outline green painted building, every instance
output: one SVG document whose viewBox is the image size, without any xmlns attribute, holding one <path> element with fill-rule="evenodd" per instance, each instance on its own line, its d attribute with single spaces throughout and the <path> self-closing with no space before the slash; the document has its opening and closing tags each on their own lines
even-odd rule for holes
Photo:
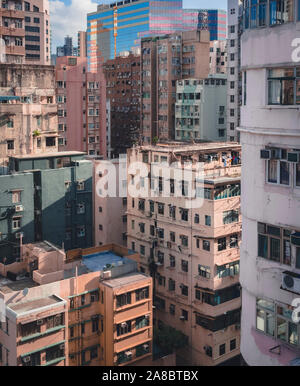
<svg viewBox="0 0 300 386">
<path fill-rule="evenodd" d="M 19 258 L 21 240 L 23 244 L 39 241 L 46 240 L 66 250 L 78 248 L 87 248 L 93 245 L 93 231 L 92 162 L 84 159 L 85 153 L 77 152 L 62 152 L 28 156 L 10 157 L 8 174 L 0 176 L 0 260 L 9 263 Z"/>
</svg>

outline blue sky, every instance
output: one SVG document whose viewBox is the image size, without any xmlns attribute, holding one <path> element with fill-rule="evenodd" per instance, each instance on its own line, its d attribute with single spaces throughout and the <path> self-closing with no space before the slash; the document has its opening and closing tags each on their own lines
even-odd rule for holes
<svg viewBox="0 0 300 386">
<path fill-rule="evenodd" d="M 77 40 L 77 31 L 86 29 L 86 15 L 88 12 L 95 11 L 97 3 L 110 3 L 111 0 L 56 0 L 50 0 L 50 13 L 52 29 L 52 52 L 55 53 L 57 45 L 62 45 L 64 40 L 64 36 L 68 35 L 73 37 L 73 43 L 76 44 Z M 183 0 L 183 4 L 184 8 L 214 8 L 227 9 L 227 0 Z"/>
</svg>

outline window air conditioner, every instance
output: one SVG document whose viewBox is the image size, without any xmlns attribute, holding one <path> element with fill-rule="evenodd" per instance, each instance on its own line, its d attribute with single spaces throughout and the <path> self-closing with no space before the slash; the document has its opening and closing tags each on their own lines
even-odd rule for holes
<svg viewBox="0 0 300 386">
<path fill-rule="evenodd" d="M 23 358 L 24 363 L 27 363 L 31 361 L 31 357 L 29 356 Z"/>
<path fill-rule="evenodd" d="M 144 350 L 149 350 L 149 344 L 144 344 L 143 347 Z"/>
<path fill-rule="evenodd" d="M 126 353 L 125 351 L 125 355 L 127 358 L 131 358 L 132 356 L 132 352 L 131 351 L 127 351 Z"/>
<path fill-rule="evenodd" d="M 16 212 L 20 212 L 24 211 L 24 207 L 21 205 L 17 205 L 16 207 L 15 205 L 15 210 Z"/>
<path fill-rule="evenodd" d="M 180 316 L 180 318 L 179 319 L 183 321 L 184 319 L 185 321 L 185 317 L 184 316 Z"/>
<path fill-rule="evenodd" d="M 287 159 L 289 162 L 298 163 L 300 162 L 300 152 L 288 152 L 287 155 Z"/>
<path fill-rule="evenodd" d="M 300 274 L 297 274 L 293 272 L 286 271 L 282 273 L 282 289 L 292 292 L 300 294 Z"/>
<path fill-rule="evenodd" d="M 294 232 L 296 233 L 292 233 L 290 237 L 291 243 L 291 244 L 296 246 L 300 246 L 300 232 Z"/>
<path fill-rule="evenodd" d="M 15 234 L 16 239 L 20 239 L 23 235 L 23 233 L 21 232 L 19 232 Z"/>
<path fill-rule="evenodd" d="M 264 150 L 266 149 L 260 151 L 260 158 L 263 159 L 270 159 L 271 157 L 271 151 L 269 150 Z"/>
<path fill-rule="evenodd" d="M 37 325 L 42 325 L 43 323 L 43 319 L 39 319 L 41 320 L 37 320 Z"/>
</svg>

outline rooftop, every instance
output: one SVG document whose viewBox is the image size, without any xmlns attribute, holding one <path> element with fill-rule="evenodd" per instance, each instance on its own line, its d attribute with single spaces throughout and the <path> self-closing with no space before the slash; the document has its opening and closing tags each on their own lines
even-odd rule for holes
<svg viewBox="0 0 300 386">
<path fill-rule="evenodd" d="M 54 295 L 50 295 L 52 296 L 44 297 L 46 298 L 37 299 L 25 302 L 21 302 L 10 304 L 9 303 L 8 308 L 15 312 L 16 315 L 19 316 L 27 312 L 50 306 L 52 306 L 57 304 L 64 303 L 64 300 Z"/>
<path fill-rule="evenodd" d="M 87 153 L 76 151 L 66 151 L 64 152 L 55 152 L 38 154 L 24 155 L 19 155 L 11 157 L 11 158 L 18 159 L 39 159 L 57 157 L 77 156 L 85 156 L 86 154 Z"/>
<path fill-rule="evenodd" d="M 188 144 L 181 142 L 169 141 L 165 143 L 158 143 L 155 145 L 149 145 L 141 146 L 140 149 L 142 151 L 151 151 L 168 153 L 170 152 L 179 153 L 201 151 L 208 151 L 214 152 L 212 151 L 229 150 L 241 150 L 241 145 L 236 142 L 204 142 L 198 143 Z"/>
<path fill-rule="evenodd" d="M 26 288 L 30 288 L 38 286 L 38 284 L 36 283 L 30 278 L 23 276 L 19 276 L 16 281 L 13 281 L 7 278 L 0 275 L 0 291 L 4 294 L 10 293 L 11 292 L 24 290 Z"/>
<path fill-rule="evenodd" d="M 137 272 L 134 272 L 129 274 L 121 277 L 105 280 L 105 285 L 106 285 L 112 288 L 116 288 L 125 286 L 133 283 L 142 282 L 149 278 L 149 276 L 147 276 L 141 273 Z"/>
</svg>

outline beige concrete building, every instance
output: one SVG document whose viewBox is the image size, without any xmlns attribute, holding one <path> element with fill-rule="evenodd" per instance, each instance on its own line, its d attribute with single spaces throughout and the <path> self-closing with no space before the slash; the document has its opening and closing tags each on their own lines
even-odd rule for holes
<svg viewBox="0 0 300 386">
<path fill-rule="evenodd" d="M 85 31 L 79 31 L 78 34 L 78 56 L 81 57 L 86 57 L 87 55 L 87 35 Z"/>
<path fill-rule="evenodd" d="M 39 154 L 45 152 L 57 151 L 57 108 L 55 94 L 55 83 L 54 68 L 50 66 L 8 64 L 0 64 L 0 123 L 1 127 L 0 138 L 0 161 L 3 166 L 5 164 L 9 156 L 20 155 Z"/>
<path fill-rule="evenodd" d="M 23 245 L 21 261 L 10 265 L 0 264 L 0 299 L 6 302 L 6 318 L 0 325 L 0 366 L 99 366 L 136 364 L 140 361 L 151 363 L 152 345 L 152 278 L 137 272 L 139 256 L 122 247 L 110 244 L 102 247 L 71 251 L 67 254 L 47 242 Z"/>
<path fill-rule="evenodd" d="M 227 72 L 227 41 L 225 40 L 216 40 L 210 42 L 210 74 L 226 74 Z"/>
<path fill-rule="evenodd" d="M 122 245 L 127 245 L 127 181 L 126 158 L 122 158 L 118 159 L 113 159 L 106 161 L 93 159 L 94 187 L 94 241 L 95 245 L 103 245 L 111 243 Z M 106 187 L 107 183 L 115 183 L 115 193 L 113 197 L 106 194 Z"/>
<path fill-rule="evenodd" d="M 188 337 L 189 346 L 177 353 L 177 364 L 202 365 L 216 365 L 239 356 L 240 332 L 240 312 L 241 304 L 239 280 L 239 248 L 241 235 L 240 196 L 240 146 L 235 143 L 205 143 L 190 145 L 177 142 L 151 146 L 144 146 L 131 149 L 128 153 L 128 210 L 127 214 L 128 232 L 128 247 L 141 254 L 141 270 L 152 275 L 154 283 L 155 324 L 159 327 L 164 324 L 171 326 L 181 331 Z M 149 165 L 160 167 L 165 164 L 167 172 L 174 161 L 180 165 L 164 178 Z M 144 162 L 143 178 L 135 180 L 132 168 L 135 162 Z M 183 162 L 192 162 L 190 181 L 181 173 Z M 140 184 L 144 188 L 142 196 L 136 197 L 130 194 L 131 188 Z M 203 171 L 197 175 L 197 162 L 203 162 Z M 194 190 L 193 196 L 190 189 Z"/>
<path fill-rule="evenodd" d="M 0 62 L 15 63 L 22 63 L 44 65 L 50 65 L 50 21 L 49 0 L 30 0 L 26 1 L 20 0 L 6 0 L 1 2 L 0 7 L 0 30 L 1 54 L 5 54 L 5 60 L 3 56 Z"/>
<path fill-rule="evenodd" d="M 175 133 L 175 112 L 176 90 L 176 81 L 182 79 L 190 78 L 203 79 L 207 77 L 209 73 L 209 31 L 186 31 L 184 32 L 150 38 L 143 38 L 141 42 L 141 140 L 143 144 L 152 144 L 155 137 L 162 139 L 174 139 Z"/>
</svg>

